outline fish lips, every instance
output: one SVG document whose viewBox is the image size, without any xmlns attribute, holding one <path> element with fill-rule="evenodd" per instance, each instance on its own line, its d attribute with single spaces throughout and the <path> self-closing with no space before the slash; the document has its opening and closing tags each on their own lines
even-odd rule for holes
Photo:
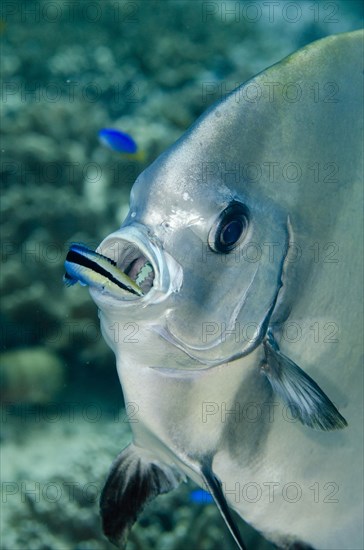
<svg viewBox="0 0 364 550">
<path fill-rule="evenodd" d="M 125 273 L 139 285 L 143 292 L 143 296 L 138 296 L 126 291 L 124 296 L 115 296 L 111 293 L 104 293 L 95 288 L 89 288 L 92 297 L 101 310 L 109 304 L 114 308 L 135 307 L 145 307 L 163 302 L 172 294 L 179 291 L 182 285 L 183 273 L 182 267 L 164 250 L 158 241 L 145 226 L 136 223 L 124 227 L 105 238 L 97 248 L 97 252 L 115 261 L 118 268 Z"/>
</svg>

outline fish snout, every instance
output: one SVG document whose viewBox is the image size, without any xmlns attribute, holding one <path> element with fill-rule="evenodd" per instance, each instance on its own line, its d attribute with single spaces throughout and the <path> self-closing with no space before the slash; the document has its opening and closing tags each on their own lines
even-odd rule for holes
<svg viewBox="0 0 364 550">
<path fill-rule="evenodd" d="M 130 303 L 140 302 L 144 305 L 152 304 L 163 301 L 171 294 L 178 291 L 182 283 L 182 268 L 163 248 L 160 242 L 153 236 L 148 228 L 140 224 L 134 224 L 123 228 L 111 234 L 102 241 L 97 249 L 98 253 L 109 258 L 115 262 L 117 268 L 124 273 L 137 284 L 143 292 L 143 296 L 127 293 L 119 300 L 123 303 Z"/>
</svg>

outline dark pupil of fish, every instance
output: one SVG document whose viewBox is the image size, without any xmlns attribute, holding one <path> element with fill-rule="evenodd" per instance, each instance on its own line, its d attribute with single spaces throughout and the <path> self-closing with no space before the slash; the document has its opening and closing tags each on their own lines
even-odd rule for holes
<svg viewBox="0 0 364 550">
<path fill-rule="evenodd" d="M 242 220 L 238 219 L 230 222 L 225 226 L 221 232 L 220 236 L 220 240 L 222 244 L 226 246 L 230 246 L 236 243 L 240 237 L 242 233 L 243 228 L 243 224 Z"/>
</svg>

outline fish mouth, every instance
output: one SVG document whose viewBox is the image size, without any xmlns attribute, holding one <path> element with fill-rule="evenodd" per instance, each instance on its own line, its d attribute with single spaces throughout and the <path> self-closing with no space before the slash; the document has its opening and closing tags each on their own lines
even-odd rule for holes
<svg viewBox="0 0 364 550">
<path fill-rule="evenodd" d="M 127 291 L 117 296 L 110 294 L 101 298 L 105 300 L 113 299 L 114 305 L 120 304 L 124 305 L 140 303 L 143 307 L 152 303 L 157 303 L 162 301 L 173 292 L 179 291 L 182 281 L 182 269 L 177 263 L 152 236 L 146 227 L 139 224 L 124 227 L 105 238 L 97 249 L 97 253 L 101 254 L 114 261 L 118 269 L 124 273 L 138 285 L 142 292 L 142 297 Z M 100 297 L 97 290 L 92 289 L 92 296 L 100 302 Z"/>
</svg>

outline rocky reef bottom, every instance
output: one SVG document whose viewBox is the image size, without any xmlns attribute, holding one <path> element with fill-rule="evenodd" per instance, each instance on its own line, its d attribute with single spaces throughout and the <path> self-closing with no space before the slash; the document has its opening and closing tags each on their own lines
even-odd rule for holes
<svg viewBox="0 0 364 550">
<path fill-rule="evenodd" d="M 114 547 L 107 541 L 102 533 L 98 508 L 100 492 L 113 459 L 130 440 L 131 435 L 124 409 L 105 415 L 100 405 L 94 403 L 76 407 L 71 402 L 58 407 L 31 405 L 10 406 L 2 408 L 2 489 L 1 550 L 110 550 Z M 131 532 L 126 550 L 181 550 L 187 548 L 194 550 L 235 550 L 235 545 L 214 504 L 191 502 L 191 492 L 197 487 L 191 482 L 181 484 L 177 490 L 157 498 L 146 508 Z M 248 547 L 258 550 L 268 550 L 274 547 L 262 539 L 253 529 L 237 518 L 241 532 Z"/>
</svg>

